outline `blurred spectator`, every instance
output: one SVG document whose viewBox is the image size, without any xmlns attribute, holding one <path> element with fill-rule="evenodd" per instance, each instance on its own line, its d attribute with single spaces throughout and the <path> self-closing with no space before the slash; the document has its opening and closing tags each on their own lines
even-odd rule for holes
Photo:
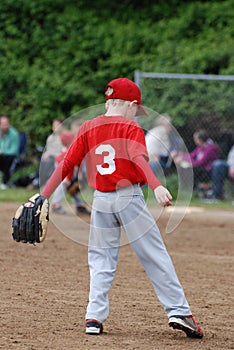
<svg viewBox="0 0 234 350">
<path fill-rule="evenodd" d="M 71 131 L 75 133 L 76 136 L 80 127 L 84 122 L 84 120 L 82 119 L 75 119 L 71 124 Z"/>
<path fill-rule="evenodd" d="M 52 210 L 54 213 L 61 214 L 65 214 L 65 212 L 62 206 L 62 203 L 64 199 L 67 188 L 71 183 L 74 179 L 77 183 L 78 181 L 78 170 L 76 171 L 75 169 L 74 173 L 70 174 L 71 175 L 63 180 L 63 181 L 57 188 L 54 192 L 51 203 Z M 67 150 L 75 138 L 76 134 L 74 132 L 70 131 L 64 131 L 61 135 L 61 139 L 62 143 L 66 148 L 66 150 L 65 150 L 58 155 L 55 159 L 56 160 L 56 164 L 59 164 L 64 158 L 67 151 Z M 72 194 L 72 202 L 76 209 L 77 214 L 84 214 L 89 216 L 91 214 L 90 212 L 85 206 L 77 191 L 76 193 Z"/>
<path fill-rule="evenodd" d="M 18 131 L 10 125 L 9 117 L 3 114 L 0 118 L 0 170 L 3 174 L 2 183 L 0 189 L 7 189 L 11 173 L 10 172 L 11 167 L 14 160 L 18 155 L 19 153 L 20 140 Z"/>
<path fill-rule="evenodd" d="M 220 200 L 224 200 L 224 183 L 226 179 L 229 179 L 232 183 L 232 193 L 234 196 L 234 145 L 233 145 L 228 154 L 227 160 L 218 159 L 213 162 L 211 180 L 212 178 L 212 197 L 215 201 L 216 199 Z"/>
<path fill-rule="evenodd" d="M 86 163 L 84 159 L 79 169 L 78 175 L 79 183 L 82 186 L 80 187 L 84 187 L 87 183 L 86 176 Z M 84 120 L 82 119 L 75 119 L 71 124 L 71 131 L 77 136 L 78 131 L 81 125 L 83 124 Z"/>
<path fill-rule="evenodd" d="M 146 140 L 146 145 L 149 156 L 149 164 L 155 174 L 159 177 L 163 172 L 163 171 L 167 166 L 171 149 L 171 144 L 170 135 L 172 128 L 171 122 L 171 118 L 167 115 L 160 115 L 157 119 L 156 126 L 148 131 L 145 138 Z"/>
<path fill-rule="evenodd" d="M 61 135 L 63 131 L 63 120 L 57 118 L 53 120 L 52 125 L 52 134 L 47 137 L 45 149 L 41 159 L 40 165 L 39 176 L 40 186 L 44 186 L 47 181 L 52 174 L 55 168 L 55 157 L 59 155 L 60 153 L 66 149 L 62 143 L 61 140 Z"/>
<path fill-rule="evenodd" d="M 194 142 L 196 146 L 194 150 L 190 153 L 177 152 L 175 151 L 171 153 L 171 157 L 173 158 L 174 162 L 184 168 L 189 167 L 193 167 L 194 177 L 194 190 L 197 191 L 199 182 L 208 182 L 211 178 L 211 171 L 214 160 L 218 159 L 220 151 L 218 145 L 214 143 L 212 139 L 210 139 L 208 134 L 206 130 L 201 129 L 196 131 L 193 135 Z"/>
</svg>

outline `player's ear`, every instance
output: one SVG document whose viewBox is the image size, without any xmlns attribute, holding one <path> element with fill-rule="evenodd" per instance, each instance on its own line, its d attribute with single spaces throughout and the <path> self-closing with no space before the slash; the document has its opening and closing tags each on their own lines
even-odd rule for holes
<svg viewBox="0 0 234 350">
<path fill-rule="evenodd" d="M 133 102 L 132 100 L 129 104 L 130 107 L 134 106 L 136 104 L 137 106 L 137 101 L 135 99 Z"/>
<path fill-rule="evenodd" d="M 136 114 L 138 110 L 138 104 L 136 100 L 133 101 L 132 100 L 129 104 L 129 107 L 132 109 L 135 109 L 133 110 L 135 115 L 136 115 Z"/>
</svg>

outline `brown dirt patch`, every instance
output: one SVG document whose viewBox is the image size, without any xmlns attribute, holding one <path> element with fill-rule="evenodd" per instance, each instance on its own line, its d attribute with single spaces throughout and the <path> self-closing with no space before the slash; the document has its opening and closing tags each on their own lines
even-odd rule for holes
<svg viewBox="0 0 234 350">
<path fill-rule="evenodd" d="M 99 349 L 103 350 L 136 349 L 150 350 L 154 349 L 165 350 L 175 349 L 186 350 L 214 350 L 234 349 L 232 320 L 234 300 L 233 267 L 234 235 L 234 220 L 233 211 L 206 210 L 202 212 L 192 211 L 186 214 L 183 220 L 173 233 L 168 235 L 164 233 L 169 213 L 165 212 L 158 220 L 158 224 L 193 312 L 205 333 L 204 340 L 190 340 L 181 332 L 170 329 L 167 324 L 167 318 L 153 291 L 152 287 L 143 269 L 129 245 L 123 246 L 120 251 L 117 275 L 110 292 L 110 315 L 105 324 L 104 334 L 99 337 L 84 335 L 84 321 L 89 289 L 89 272 L 87 262 L 87 247 L 64 236 L 51 221 L 46 239 L 41 245 L 34 246 L 18 244 L 11 239 L 11 219 L 19 204 L 13 203 L 0 203 L 1 215 L 0 244 L 0 260 L 1 280 L 0 349 L 9 350 L 42 350 L 49 349 L 58 350 Z M 82 235 L 88 235 L 89 226 L 81 221 L 68 214 L 62 217 L 66 227 L 75 226 Z M 156 209 L 152 209 L 152 213 L 156 216 Z"/>
</svg>

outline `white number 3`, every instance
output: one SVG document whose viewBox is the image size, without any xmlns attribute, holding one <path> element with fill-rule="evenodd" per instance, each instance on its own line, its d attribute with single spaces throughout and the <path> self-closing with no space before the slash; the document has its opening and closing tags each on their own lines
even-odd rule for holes
<svg viewBox="0 0 234 350">
<path fill-rule="evenodd" d="M 115 154 L 115 150 L 111 145 L 107 144 L 103 144 L 99 146 L 98 146 L 95 151 L 96 154 L 100 154 L 107 153 L 107 155 L 103 156 L 103 163 L 108 164 L 108 167 L 104 167 L 103 164 L 101 166 L 100 164 L 96 166 L 98 172 L 102 175 L 112 174 L 116 169 L 115 160 L 114 162 Z"/>
</svg>

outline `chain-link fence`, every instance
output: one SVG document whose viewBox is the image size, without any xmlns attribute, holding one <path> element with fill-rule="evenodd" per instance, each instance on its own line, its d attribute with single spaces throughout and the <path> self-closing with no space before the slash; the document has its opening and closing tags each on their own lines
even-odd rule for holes
<svg viewBox="0 0 234 350">
<path fill-rule="evenodd" d="M 234 76 L 177 74 L 150 73 L 135 71 L 135 82 L 141 88 L 143 104 L 147 107 L 149 114 L 149 118 L 140 118 L 139 122 L 145 131 L 146 135 L 150 133 L 153 134 L 152 129 L 157 126 L 159 119 L 159 115 L 166 115 L 171 117 L 172 131 L 170 134 L 171 144 L 168 148 L 168 153 L 172 150 L 177 148 L 178 151 L 187 151 L 187 155 L 183 159 L 184 170 L 181 176 L 182 185 L 186 187 L 186 183 L 191 183 L 191 172 L 189 172 L 185 160 L 188 161 L 188 154 L 201 145 L 197 137 L 203 138 L 211 147 L 211 143 L 218 146 L 218 150 L 215 155 L 211 156 L 210 163 L 215 159 L 226 159 L 229 151 L 234 141 Z M 200 188 L 209 188 L 211 180 L 211 168 L 205 164 L 193 161 L 198 165 L 193 167 L 193 179 Z M 168 161 L 166 168 L 162 165 L 165 176 L 178 173 L 178 166 L 175 166 L 175 160 L 179 165 L 179 158 L 175 158 Z M 202 167 L 207 170 L 203 174 Z M 195 157 L 202 157 L 201 153 Z"/>
</svg>

